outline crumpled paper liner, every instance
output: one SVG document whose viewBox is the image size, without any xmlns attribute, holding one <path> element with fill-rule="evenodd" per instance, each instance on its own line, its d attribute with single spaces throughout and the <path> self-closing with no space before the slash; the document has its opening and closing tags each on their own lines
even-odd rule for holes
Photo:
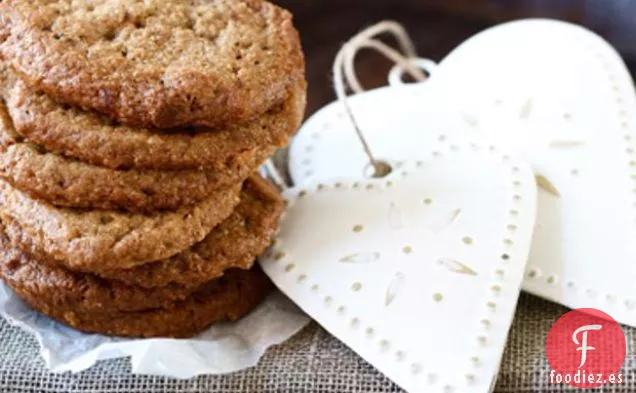
<svg viewBox="0 0 636 393">
<path fill-rule="evenodd" d="M 255 366 L 267 348 L 285 341 L 307 325 L 310 319 L 280 292 L 273 293 L 253 312 L 237 322 L 217 324 L 197 337 L 190 339 L 134 339 L 116 338 L 93 334 L 86 334 L 60 324 L 47 317 L 32 310 L 21 301 L 4 283 L 0 282 L 0 315 L 7 319 L 10 324 L 17 326 L 34 335 L 40 346 L 42 356 L 47 366 L 52 372 L 79 371 L 89 368 L 100 360 L 131 356 L 132 373 L 180 378 L 189 378 L 202 374 L 223 374 Z"/>
</svg>

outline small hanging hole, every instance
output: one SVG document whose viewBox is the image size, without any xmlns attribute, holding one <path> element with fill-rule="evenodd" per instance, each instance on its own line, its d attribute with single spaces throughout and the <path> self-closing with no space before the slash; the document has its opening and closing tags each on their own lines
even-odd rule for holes
<svg viewBox="0 0 636 393">
<path fill-rule="evenodd" d="M 413 75 L 407 70 L 403 68 L 400 70 L 399 79 L 402 83 L 407 84 L 423 82 L 431 76 L 431 72 L 421 65 L 415 64 L 415 67 L 420 69 L 423 73 L 425 77 L 424 81 L 419 81 L 415 79 Z"/>
<path fill-rule="evenodd" d="M 395 64 L 389 73 L 388 78 L 389 84 L 392 86 L 397 86 L 412 83 L 424 82 L 434 74 L 437 68 L 437 64 L 433 60 L 422 58 L 415 59 L 409 59 L 407 64 Z"/>
<path fill-rule="evenodd" d="M 364 172 L 364 176 L 372 178 L 381 178 L 385 177 L 390 174 L 393 170 L 392 166 L 386 161 L 382 160 L 376 160 L 375 165 L 370 163 L 365 167 Z"/>
</svg>

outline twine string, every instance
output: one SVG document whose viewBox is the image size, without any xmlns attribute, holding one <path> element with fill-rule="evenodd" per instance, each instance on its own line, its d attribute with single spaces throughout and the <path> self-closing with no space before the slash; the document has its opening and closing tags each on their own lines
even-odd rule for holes
<svg viewBox="0 0 636 393">
<path fill-rule="evenodd" d="M 390 60 L 410 75 L 415 80 L 419 82 L 426 80 L 427 76 L 414 62 L 417 56 L 414 44 L 403 26 L 396 21 L 382 21 L 361 31 L 344 44 L 336 55 L 333 65 L 333 81 L 335 93 L 338 100 L 342 104 L 353 127 L 374 170 L 373 177 L 381 177 L 389 173 L 391 169 L 387 164 L 376 160 L 366 139 L 354 115 L 348 100 L 347 87 L 355 94 L 365 91 L 358 78 L 355 69 L 355 56 L 363 49 L 374 50 Z M 290 187 L 284 177 L 272 162 L 270 159 L 265 163 L 264 168 L 271 178 L 281 189 L 285 190 Z M 374 37 L 387 33 L 393 35 L 399 45 L 401 52 Z"/>
<path fill-rule="evenodd" d="M 365 90 L 362 86 L 357 77 L 355 70 L 355 55 L 363 48 L 374 49 L 390 59 L 395 63 L 401 65 L 415 80 L 422 81 L 426 79 L 426 75 L 408 59 L 415 59 L 417 55 L 414 44 L 403 26 L 397 22 L 393 21 L 382 21 L 367 28 L 359 33 L 348 41 L 345 46 L 349 45 L 344 63 L 346 82 L 354 93 L 360 93 Z M 385 44 L 376 40 L 379 44 L 373 44 L 373 47 L 363 44 L 373 38 L 384 33 L 388 33 L 393 35 L 401 49 L 402 55 Z"/>
<path fill-rule="evenodd" d="M 355 70 L 355 56 L 361 49 L 370 49 L 378 52 L 407 72 L 418 82 L 426 80 L 426 74 L 415 65 L 416 54 L 414 45 L 403 26 L 396 22 L 390 21 L 383 21 L 362 31 L 345 43 L 337 54 L 333 66 L 333 78 L 334 88 L 338 101 L 341 102 L 374 171 L 373 177 L 382 177 L 390 172 L 390 167 L 385 163 L 380 162 L 375 158 L 367 141 L 354 115 L 347 96 L 347 86 L 356 94 L 365 91 L 357 77 Z M 399 52 L 383 42 L 373 38 L 382 33 L 390 33 L 394 35 L 404 53 Z"/>
</svg>

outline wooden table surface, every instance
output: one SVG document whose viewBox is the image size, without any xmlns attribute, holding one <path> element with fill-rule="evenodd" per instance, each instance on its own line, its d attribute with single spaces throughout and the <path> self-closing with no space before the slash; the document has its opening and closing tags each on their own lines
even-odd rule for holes
<svg viewBox="0 0 636 393">
<path fill-rule="evenodd" d="M 419 55 L 439 61 L 456 46 L 470 36 L 490 26 L 509 20 L 531 17 L 550 17 L 580 23 L 598 32 L 620 50 L 632 72 L 636 71 L 636 1 L 606 0 L 367 0 L 273 0 L 294 12 L 296 26 L 300 31 L 306 56 L 309 86 L 308 115 L 334 99 L 331 83 L 331 67 L 333 59 L 341 44 L 361 29 L 378 21 L 386 19 L 396 20 L 404 24 L 416 43 Z M 383 86 L 390 64 L 376 53 L 361 52 L 358 57 L 358 71 L 366 87 Z"/>
</svg>

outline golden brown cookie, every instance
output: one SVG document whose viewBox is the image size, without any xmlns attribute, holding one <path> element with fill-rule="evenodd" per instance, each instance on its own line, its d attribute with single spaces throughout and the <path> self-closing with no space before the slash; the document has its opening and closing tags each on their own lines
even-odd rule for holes
<svg viewBox="0 0 636 393">
<path fill-rule="evenodd" d="M 262 302 L 273 286 L 257 265 L 251 270 L 232 269 L 222 277 L 209 283 L 182 301 L 174 303 L 168 308 L 159 308 L 133 312 L 110 312 L 88 313 L 70 309 L 56 307 L 47 297 L 37 296 L 21 287 L 13 288 L 17 295 L 34 309 L 74 328 L 90 333 L 98 333 L 117 336 L 140 337 L 190 337 L 202 332 L 215 322 L 236 320 L 246 315 Z"/>
<path fill-rule="evenodd" d="M 274 151 L 274 147 L 249 155 L 236 167 L 224 172 L 206 171 L 159 171 L 115 170 L 96 166 L 58 156 L 26 141 L 12 129 L 11 119 L 0 102 L 0 177 L 32 197 L 44 200 L 57 206 L 79 208 L 122 210 L 133 212 L 150 212 L 158 210 L 175 210 L 183 206 L 196 204 L 239 183 L 251 173 Z"/>
<path fill-rule="evenodd" d="M 100 112 L 125 124 L 164 128 L 186 125 L 216 126 L 247 121 L 262 114 L 288 97 L 290 89 L 303 77 L 304 62 L 298 37 L 288 12 L 262 0 L 113 0 L 97 2 L 90 0 L 5 0 L 0 5 L 0 52 L 30 85 L 61 102 Z"/>
<path fill-rule="evenodd" d="M 4 229 L 0 223 L 0 277 L 10 286 L 23 293 L 28 292 L 33 299 L 42 299 L 53 308 L 60 308 L 74 310 L 79 312 L 132 311 L 137 311 L 146 309 L 170 307 L 174 302 L 185 299 L 193 292 L 193 288 L 176 285 L 151 288 L 136 287 L 112 280 L 106 280 L 90 274 L 73 272 L 63 267 L 55 267 L 37 260 L 17 249 L 12 247 L 4 232 Z"/>
<path fill-rule="evenodd" d="M 273 108 L 261 117 L 243 125 L 233 125 L 214 129 L 202 128 L 178 129 L 167 131 L 131 127 L 114 123 L 110 119 L 91 111 L 84 111 L 57 103 L 42 93 L 36 93 L 7 70 L 4 94 L 6 105 L 16 131 L 33 143 L 41 145 L 49 151 L 95 165 L 115 169 L 148 169 L 171 170 L 196 169 L 224 173 L 243 173 L 246 168 L 254 168 L 254 157 L 268 157 L 274 148 L 284 147 L 299 125 L 305 109 L 305 82 L 299 83 L 282 105 Z"/>
<path fill-rule="evenodd" d="M 166 260 L 145 264 L 129 269 L 100 270 L 96 272 L 100 276 L 138 286 L 149 288 L 176 284 L 190 288 L 195 288 L 206 282 L 222 275 L 224 271 L 230 268 L 250 269 L 255 258 L 263 252 L 271 242 L 278 229 L 278 220 L 284 209 L 284 200 L 273 186 L 258 176 L 252 176 L 244 185 L 241 195 L 241 201 L 230 217 L 217 226 L 204 240 L 190 248 Z"/>
<path fill-rule="evenodd" d="M 255 176 L 245 184 L 241 197 L 241 202 L 232 215 L 217 227 L 199 244 L 167 260 L 151 263 L 127 270 L 111 270 L 112 279 L 105 279 L 90 273 L 73 272 L 63 267 L 35 259 L 26 253 L 13 247 L 5 233 L 4 226 L 0 222 L 0 277 L 12 287 L 31 294 L 32 298 L 46 298 L 51 308 L 72 310 L 89 313 L 116 311 L 138 311 L 153 308 L 170 308 L 174 302 L 183 300 L 206 283 L 223 275 L 225 271 L 233 268 L 250 269 L 255 259 L 270 243 L 277 226 L 277 220 L 283 208 L 283 201 L 274 188 L 261 178 Z M 138 287 L 137 282 L 145 285 Z"/>
<path fill-rule="evenodd" d="M 149 214 L 136 214 L 112 211 L 81 210 L 55 207 L 45 202 L 33 199 L 0 179 L 0 219 L 4 224 L 6 233 L 12 245 L 39 259 L 56 262 L 73 270 L 92 271 L 107 269 L 123 269 L 149 262 L 169 258 L 203 240 L 213 228 L 229 216 L 239 201 L 240 184 L 231 188 L 211 193 L 207 199 L 195 205 L 168 212 L 157 212 Z"/>
</svg>

